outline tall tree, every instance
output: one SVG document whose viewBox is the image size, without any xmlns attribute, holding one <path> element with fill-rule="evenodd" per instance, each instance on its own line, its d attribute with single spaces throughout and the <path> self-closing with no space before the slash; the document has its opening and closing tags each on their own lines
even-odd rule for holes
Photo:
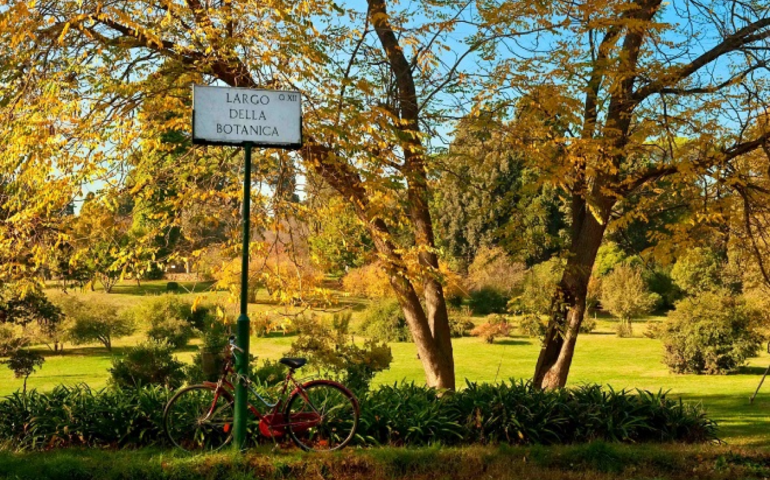
<svg viewBox="0 0 770 480">
<path fill-rule="evenodd" d="M 530 265 L 541 263 L 560 251 L 566 234 L 566 213 L 559 196 L 561 189 L 539 179 L 539 169 L 520 157 L 506 134 L 506 121 L 487 112 L 461 120 L 454 133 L 452 142 L 446 152 L 438 156 L 435 163 L 440 175 L 436 182 L 434 208 L 443 246 L 466 267 L 471 264 L 478 250 L 483 247 L 500 246 L 511 256 Z"/>
<path fill-rule="evenodd" d="M 555 14 L 566 21 L 548 49 L 542 44 L 527 53 L 526 73 L 516 72 L 516 84 L 532 93 L 529 108 L 522 111 L 517 122 L 519 145 L 534 162 L 545 166 L 553 181 L 566 189 L 571 212 L 571 242 L 565 253 L 567 265 L 553 301 L 552 314 L 534 374 L 534 384 L 546 388 L 565 386 L 574 354 L 579 328 L 585 312 L 588 282 L 598 250 L 610 222 L 643 217 L 662 196 L 676 196 L 702 178 L 724 186 L 743 157 L 768 145 L 770 129 L 760 120 L 768 107 L 767 65 L 770 58 L 770 6 L 756 2 L 732 1 L 686 1 L 665 5 L 661 0 L 574 1 L 562 4 Z M 566 134 L 559 136 L 549 124 L 555 120 L 567 124 Z M 631 209 L 625 201 L 635 195 L 637 208 Z M 511 67 L 499 71 L 511 79 Z"/>
<path fill-rule="evenodd" d="M 303 122 L 305 146 L 297 156 L 278 151 L 265 151 L 265 159 L 279 158 L 284 166 L 301 159 L 302 167 L 319 175 L 352 205 L 360 222 L 367 228 L 408 321 L 430 386 L 454 388 L 454 362 L 429 204 L 428 139 L 434 125 L 452 113 L 443 92 L 472 92 L 475 79 L 462 71 L 470 59 L 483 54 L 499 39 L 515 35 L 484 27 L 483 14 L 467 1 L 431 1 L 403 6 L 383 0 L 368 0 L 363 11 L 324 0 L 284 1 L 225 0 L 221 2 L 148 0 L 132 2 L 108 2 L 97 0 L 0 1 L 0 57 L 8 68 L 3 78 L 3 113 L 13 120 L 1 147 L 3 164 L 13 163 L 13 155 L 35 155 L 34 161 L 19 166 L 31 175 L 70 173 L 65 181 L 77 183 L 103 175 L 112 181 L 127 157 L 141 148 L 162 149 L 157 139 L 167 131 L 188 131 L 181 119 L 189 117 L 189 82 L 218 83 L 241 87 L 292 88 L 303 92 L 306 105 Z M 502 9 L 510 20 L 536 7 L 519 1 Z M 165 112 L 177 111 L 183 115 L 152 116 L 138 107 L 149 102 Z M 177 164 L 177 172 L 195 172 L 195 161 Z M 41 129 L 32 132 L 26 127 L 34 117 Z M 467 34 L 459 29 L 461 25 L 470 26 Z M 408 233 L 394 236 L 394 228 Z M 21 174 L 14 181 L 28 181 Z M 153 189 L 151 182 L 140 188 Z"/>
</svg>

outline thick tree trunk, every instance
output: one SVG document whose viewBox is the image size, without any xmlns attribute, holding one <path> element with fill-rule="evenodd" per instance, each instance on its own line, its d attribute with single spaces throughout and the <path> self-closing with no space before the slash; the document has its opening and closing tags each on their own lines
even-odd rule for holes
<svg viewBox="0 0 770 480">
<path fill-rule="evenodd" d="M 439 272 L 439 264 L 438 257 L 435 251 L 435 240 L 428 200 L 429 195 L 425 170 L 421 157 L 413 154 L 407 154 L 407 160 L 414 170 L 408 172 L 408 193 L 410 217 L 414 227 L 416 243 L 420 249 L 419 256 L 420 263 L 424 270 L 423 295 L 425 302 L 425 312 L 433 344 L 438 351 L 440 363 L 431 367 L 439 371 L 437 387 L 442 388 L 455 389 L 455 384 L 453 352 L 447 307 L 442 285 L 437 276 Z"/>
<path fill-rule="evenodd" d="M 455 389 L 454 365 L 451 344 L 451 338 L 449 344 L 449 356 L 447 356 L 445 347 L 439 339 L 434 336 L 423 308 L 418 297 L 407 280 L 401 276 L 391 275 L 390 280 L 406 318 L 426 376 L 426 385 L 440 389 Z"/>
<path fill-rule="evenodd" d="M 398 78 L 398 94 L 400 117 L 408 123 L 401 127 L 406 145 L 402 145 L 406 153 L 404 171 L 409 187 L 409 213 L 417 246 L 420 250 L 420 263 L 428 272 L 423 283 L 425 308 L 407 276 L 403 259 L 390 239 L 390 233 L 384 221 L 369 211 L 367 193 L 357 171 L 344 161 L 340 161 L 333 150 L 317 142 L 311 137 L 306 137 L 302 153 L 309 166 L 351 203 L 358 217 L 371 233 L 376 250 L 385 261 L 385 267 L 390 277 L 390 282 L 406 318 L 426 375 L 427 385 L 441 389 L 455 389 L 453 354 L 447 309 L 441 284 L 435 275 L 438 271 L 438 260 L 434 250 L 433 230 L 428 204 L 429 194 L 419 134 L 419 111 L 415 86 L 410 67 L 389 20 L 384 0 L 369 0 L 370 17 L 380 39 L 389 63 Z M 213 73 L 230 86 L 259 87 L 241 64 L 234 65 L 213 64 Z"/>
<path fill-rule="evenodd" d="M 534 385 L 541 388 L 553 389 L 565 386 L 573 357 L 580 325 L 585 313 L 588 284 L 597 253 L 602 241 L 606 225 L 606 218 L 601 223 L 591 214 L 586 211 L 587 207 L 583 204 L 582 211 L 575 214 L 576 221 L 573 227 L 573 240 L 570 248 L 568 261 L 556 294 L 553 300 L 552 312 L 533 378 Z M 607 200 L 602 206 L 603 216 L 608 217 L 612 202 Z"/>
</svg>

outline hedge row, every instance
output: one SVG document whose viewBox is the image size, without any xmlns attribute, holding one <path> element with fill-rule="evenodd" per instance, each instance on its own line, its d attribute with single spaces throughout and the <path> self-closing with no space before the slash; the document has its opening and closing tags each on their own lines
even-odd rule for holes
<svg viewBox="0 0 770 480">
<path fill-rule="evenodd" d="M 525 444 L 563 444 L 602 440 L 622 442 L 674 441 L 703 442 L 717 440 L 717 426 L 700 407 L 667 398 L 665 393 L 617 391 L 595 385 L 552 391 L 537 390 L 525 382 L 512 381 L 495 385 L 470 383 L 462 391 L 441 395 L 434 389 L 405 383 L 378 387 L 361 399 L 361 414 L 357 442 L 361 445 L 404 445 L 494 443 Z M 0 441 L 19 449 L 36 449 L 76 445 L 124 447 L 167 444 L 162 429 L 162 409 L 173 392 L 161 387 L 149 387 L 135 390 L 113 388 L 93 390 L 83 385 L 75 387 L 60 386 L 49 392 L 14 393 L 0 402 Z M 258 435 L 251 435 L 253 441 L 259 441 Z"/>
</svg>

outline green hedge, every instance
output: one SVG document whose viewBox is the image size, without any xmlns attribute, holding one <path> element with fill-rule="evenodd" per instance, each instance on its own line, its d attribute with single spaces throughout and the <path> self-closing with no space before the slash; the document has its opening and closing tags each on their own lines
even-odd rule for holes
<svg viewBox="0 0 770 480">
<path fill-rule="evenodd" d="M 717 439 L 717 427 L 700 408 L 667 398 L 666 393 L 615 391 L 594 385 L 555 391 L 536 390 L 529 383 L 512 381 L 495 385 L 470 383 L 461 392 L 440 394 L 433 389 L 406 383 L 376 388 L 361 399 L 361 417 L 357 442 L 366 445 L 424 445 L 436 443 L 455 445 L 476 443 L 559 444 L 604 440 L 622 442 L 676 441 L 705 442 Z M 30 392 L 26 396 L 16 393 L 0 401 L 0 441 L 19 449 L 39 449 L 74 445 L 123 447 L 166 444 L 161 425 L 163 407 L 173 392 L 161 387 L 148 387 L 136 390 L 112 388 L 94 391 L 85 386 L 71 387 L 61 386 L 48 393 Z M 251 435 L 252 442 L 260 441 L 259 435 Z"/>
</svg>

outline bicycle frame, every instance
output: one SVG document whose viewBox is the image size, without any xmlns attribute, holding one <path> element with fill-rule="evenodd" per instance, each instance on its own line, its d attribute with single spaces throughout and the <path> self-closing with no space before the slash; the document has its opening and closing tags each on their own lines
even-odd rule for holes
<svg viewBox="0 0 770 480">
<path fill-rule="evenodd" d="M 254 389 L 252 381 L 248 377 L 237 374 L 232 367 L 232 358 L 225 363 L 222 375 L 218 382 L 203 382 L 204 385 L 214 389 L 215 393 L 211 408 L 208 413 L 207 417 L 212 415 L 220 395 L 224 395 L 229 402 L 234 400 L 233 394 L 235 387 L 226 377 L 230 374 L 236 374 L 236 381 L 245 382 L 250 399 L 252 395 L 261 401 L 269 412 L 263 415 L 247 398 L 247 407 L 255 417 L 259 418 L 259 428 L 262 435 L 267 437 L 276 438 L 284 435 L 286 427 L 307 429 L 319 424 L 322 418 L 313 404 L 305 393 L 301 383 L 294 378 L 294 369 L 290 368 L 283 383 L 278 399 L 275 403 L 271 403 L 263 397 Z M 294 416 L 294 418 L 299 417 L 301 421 L 284 422 L 284 413 L 280 411 L 283 406 L 283 401 L 297 393 L 301 394 L 302 399 L 312 408 L 313 413 L 306 413 Z M 287 394 L 289 383 L 293 384 L 293 390 Z"/>
</svg>

